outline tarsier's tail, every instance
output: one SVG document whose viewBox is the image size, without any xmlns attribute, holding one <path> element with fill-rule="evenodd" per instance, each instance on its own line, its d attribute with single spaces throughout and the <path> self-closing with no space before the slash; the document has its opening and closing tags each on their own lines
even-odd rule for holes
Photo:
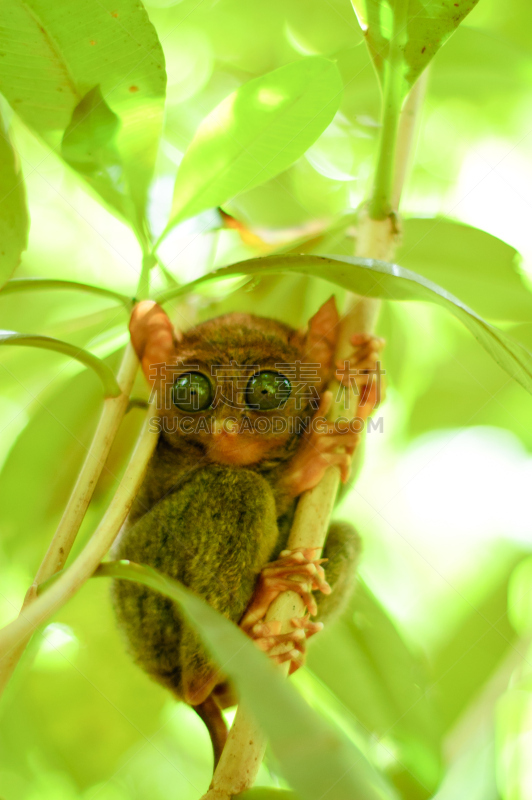
<svg viewBox="0 0 532 800">
<path fill-rule="evenodd" d="M 196 712 L 204 722 L 208 730 L 212 744 L 214 756 L 214 768 L 216 768 L 225 744 L 227 737 L 227 727 L 220 708 L 211 693 L 202 703 L 192 706 Z"/>
</svg>

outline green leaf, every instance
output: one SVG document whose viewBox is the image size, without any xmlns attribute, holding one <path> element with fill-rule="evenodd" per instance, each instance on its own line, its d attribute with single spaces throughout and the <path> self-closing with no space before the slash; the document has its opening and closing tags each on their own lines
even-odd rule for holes
<svg viewBox="0 0 532 800">
<path fill-rule="evenodd" d="M 126 183 L 138 216 L 142 215 L 155 160 L 162 121 L 165 86 L 164 56 L 155 31 L 142 5 L 136 0 L 119 0 L 109 7 L 91 0 L 64 0 L 60 3 L 49 3 L 44 0 L 14 0 L 0 5 L 0 89 L 19 116 L 54 149 L 59 148 L 66 128 L 74 135 L 73 119 L 76 109 L 81 120 L 80 102 L 91 104 L 90 93 L 97 85 L 111 112 L 117 116 L 121 124 L 117 137 L 117 148 L 123 163 Z M 108 193 L 105 182 L 94 180 L 93 184 L 107 201 Z M 101 114 L 97 111 L 94 97 L 91 112 L 101 124 Z M 83 132 L 78 135 L 77 150 L 79 154 Z M 90 122 L 82 127 L 85 132 L 93 126 Z M 65 138 L 62 147 L 68 149 Z"/>
<path fill-rule="evenodd" d="M 324 630 L 309 649 L 308 666 L 334 693 L 371 735 L 393 740 L 392 750 L 398 753 L 393 768 L 394 782 L 402 784 L 406 796 L 417 795 L 423 787 L 422 795 L 432 794 L 439 782 L 441 770 L 440 740 L 441 736 L 439 715 L 429 694 L 430 679 L 424 664 L 412 654 L 391 621 L 368 588 L 362 582 L 357 589 L 349 614 L 344 615 L 331 631 Z"/>
<path fill-rule="evenodd" d="M 460 297 L 464 302 L 473 305 L 480 314 L 493 319 L 523 321 L 532 320 L 532 294 L 523 282 L 519 270 L 519 254 L 514 248 L 497 238 L 479 229 L 444 218 L 411 218 L 404 220 L 402 241 L 397 256 L 398 262 Z"/>
<path fill-rule="evenodd" d="M 507 653 L 519 651 L 519 643 L 508 618 L 508 589 L 514 569 L 524 554 L 520 552 L 502 551 L 500 555 L 508 561 L 496 579 L 491 579 L 484 597 L 473 604 L 467 599 L 468 613 L 438 653 L 432 658 L 437 701 L 440 708 L 440 715 L 446 731 L 452 727 L 496 670 Z"/>
<path fill-rule="evenodd" d="M 125 295 L 98 286 L 65 280 L 50 279 L 29 277 L 30 278 L 19 278 L 8 281 L 1 289 L 2 295 L 37 290 L 49 290 L 54 291 L 58 290 L 81 291 L 107 298 L 124 304 L 127 308 L 131 307 L 133 300 Z"/>
<path fill-rule="evenodd" d="M 530 793 L 530 763 L 529 756 L 530 718 L 532 711 L 532 696 L 530 674 L 527 670 L 530 654 L 526 652 L 524 643 L 518 643 L 525 652 L 521 658 L 521 663 L 516 663 L 506 691 L 498 700 L 495 716 L 496 738 L 496 769 L 498 795 L 509 800 L 528 800 Z"/>
<path fill-rule="evenodd" d="M 112 112 L 102 95 L 98 85 L 87 93 L 74 109 L 71 120 L 64 133 L 61 143 L 61 155 L 69 165 L 81 174 L 87 181 L 105 200 L 125 217 L 133 218 L 130 199 L 127 195 L 122 162 L 116 146 L 116 139 L 120 124 L 119 118 Z"/>
<path fill-rule="evenodd" d="M 409 309 L 395 304 L 394 308 L 388 308 L 379 320 L 380 333 L 388 340 L 386 366 L 397 390 L 408 405 L 406 433 L 414 438 L 436 429 L 463 428 L 470 426 L 492 426 L 512 431 L 528 448 L 532 448 L 532 430 L 529 422 L 532 412 L 532 395 L 524 396 L 520 386 L 509 380 L 507 374 L 496 366 L 486 351 L 479 349 L 476 342 L 467 333 L 456 328 L 452 319 L 441 319 L 431 331 L 431 339 L 438 337 L 435 351 L 431 347 L 432 353 L 419 351 L 419 340 L 423 333 L 423 321 L 413 319 Z M 530 350 L 530 342 L 521 338 L 521 331 L 507 331 Z M 458 395 L 461 402 L 455 402 Z"/>
<path fill-rule="evenodd" d="M 125 561 L 102 564 L 94 575 L 108 576 L 139 582 L 161 592 L 176 601 L 189 621 L 198 631 L 210 651 L 236 685 L 242 700 L 250 709 L 268 736 L 273 750 L 281 765 L 286 779 L 305 800 L 321 800 L 326 793 L 328 800 L 372 800 L 395 797 L 393 792 L 355 746 L 339 730 L 334 730 L 312 711 L 287 681 L 281 677 L 267 658 L 259 652 L 241 630 L 177 582 L 147 566 Z"/>
<path fill-rule="evenodd" d="M 508 590 L 508 617 L 511 624 L 514 629 L 521 637 L 529 636 L 532 629 L 532 557 L 528 557 L 519 563 L 511 575 Z"/>
<path fill-rule="evenodd" d="M 306 255 L 294 256 L 281 255 L 247 260 L 230 266 L 218 269 L 178 289 L 165 292 L 158 297 L 158 302 L 163 303 L 172 298 L 193 291 L 199 286 L 206 282 L 236 275 L 265 275 L 273 273 L 295 273 L 311 275 L 323 279 L 361 295 L 391 300 L 425 300 L 441 305 L 461 321 L 496 362 L 532 395 L 532 354 L 510 336 L 488 323 L 458 299 L 445 290 L 422 276 L 396 265 L 381 261 L 353 257 L 319 256 Z"/>
<path fill-rule="evenodd" d="M 87 93 L 74 109 L 70 123 L 65 130 L 61 144 L 61 155 L 76 168 L 84 172 L 91 172 L 102 167 L 113 166 L 119 163 L 119 158 L 116 149 L 116 136 L 120 127 L 120 120 L 110 109 L 101 93 L 100 87 L 96 86 Z"/>
<path fill-rule="evenodd" d="M 77 360 L 94 371 L 102 382 L 106 397 L 117 397 L 121 393 L 113 372 L 105 362 L 83 349 L 69 343 L 51 337 L 7 331 L 0 331 L 0 345 L 30 346 L 59 352 Z"/>
<path fill-rule="evenodd" d="M 46 550 L 72 490 L 75 479 L 90 448 L 95 426 L 102 407 L 101 388 L 88 371 L 84 371 L 65 381 L 53 382 L 48 392 L 38 392 L 38 400 L 29 409 L 29 419 L 11 448 L 0 473 L 1 536 L 4 555 L 12 564 L 28 565 L 33 573 Z M 32 486 L 31 502 L 27 502 L 27 486 Z M 33 383 L 29 377 L 32 373 L 27 374 L 27 384 L 35 391 Z"/>
<path fill-rule="evenodd" d="M 294 62 L 248 82 L 223 100 L 201 123 L 181 163 L 177 176 L 170 222 L 167 230 L 177 223 L 210 208 L 220 206 L 237 195 L 267 181 L 287 168 L 304 153 L 330 123 L 339 107 L 342 94 L 342 81 L 336 65 L 323 57 L 313 56 Z"/>
<path fill-rule="evenodd" d="M 384 85 L 385 73 L 389 65 L 391 52 L 390 43 L 396 29 L 398 20 L 405 19 L 406 25 L 398 27 L 397 34 L 400 39 L 401 61 L 400 67 L 403 79 L 403 96 L 407 92 L 438 51 L 476 4 L 477 0 L 386 0 L 352 0 L 356 15 L 363 32 L 380 81 Z"/>
<path fill-rule="evenodd" d="M 1 244 L 0 255 L 0 286 L 8 280 L 19 265 L 21 254 L 26 248 L 29 226 L 29 222 L 23 178 L 9 138 L 0 124 L 0 240 Z"/>
</svg>

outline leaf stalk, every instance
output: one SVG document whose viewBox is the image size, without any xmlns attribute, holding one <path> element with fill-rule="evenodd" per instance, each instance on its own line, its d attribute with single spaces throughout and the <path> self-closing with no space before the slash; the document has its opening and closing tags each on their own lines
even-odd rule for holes
<svg viewBox="0 0 532 800">
<path fill-rule="evenodd" d="M 381 124 L 373 189 L 368 208 L 369 218 L 376 220 L 384 220 L 395 210 L 392 205 L 392 194 L 394 182 L 397 137 L 404 83 L 403 64 L 403 54 L 407 36 L 408 0 L 395 0 L 393 22 L 393 31 L 389 46 L 389 58 L 385 63 Z"/>
</svg>

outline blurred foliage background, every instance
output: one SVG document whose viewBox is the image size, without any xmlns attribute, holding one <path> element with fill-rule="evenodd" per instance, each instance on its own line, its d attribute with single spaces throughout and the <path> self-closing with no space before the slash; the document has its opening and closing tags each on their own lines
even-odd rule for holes
<svg viewBox="0 0 532 800">
<path fill-rule="evenodd" d="M 384 424 L 368 435 L 364 467 L 354 488 L 344 497 L 336 515 L 355 521 L 364 541 L 359 589 L 345 618 L 311 643 L 308 665 L 293 681 L 311 705 L 346 732 L 409 800 L 526 800 L 532 796 L 531 529 L 528 495 L 532 473 L 531 397 L 498 366 L 455 319 L 429 304 L 384 302 L 378 332 L 386 337 L 387 401 L 377 414 Z M 432 63 L 412 173 L 403 196 L 404 234 L 397 262 L 434 280 L 532 349 L 532 242 L 530 238 L 532 105 L 532 8 L 526 0 L 481 0 Z M 343 100 L 333 121 L 302 158 L 273 179 L 242 194 L 223 208 L 271 245 L 307 237 L 309 251 L 353 254 L 355 226 L 345 215 L 366 197 L 378 130 L 380 93 L 360 28 L 349 0 L 272 0 L 268 3 L 233 0 L 156 0 L 144 3 L 164 50 L 168 80 L 165 120 L 148 204 L 152 230 L 162 233 L 169 213 L 177 168 L 200 122 L 225 96 L 252 78 L 310 55 L 323 55 L 337 62 L 344 84 Z M 1 706 L 0 794 L 7 800 L 193 800 L 207 788 L 211 770 L 209 742 L 201 722 L 189 708 L 179 705 L 131 663 L 115 628 L 106 582 L 91 581 L 33 640 Z M 56 526 L 92 436 L 101 407 L 101 388 L 94 375 L 60 354 L 11 346 L 0 353 L 0 554 L 0 619 L 13 620 Z M 44 145 L 4 103 L 3 110 L 24 176 L 31 223 L 29 244 L 16 275 L 79 280 L 133 296 L 139 279 L 142 250 L 128 227 L 97 200 L 80 176 Z M 0 295 L 1 328 L 58 337 L 91 351 L 116 369 L 127 335 L 127 310 L 107 299 L 79 293 L 51 291 Z M 188 303 L 170 304 L 178 326 L 223 310 L 244 308 L 294 321 L 307 319 L 332 290 L 324 281 L 291 276 L 247 284 L 215 284 Z M 221 265 L 262 254 L 265 246 L 223 226 L 213 210 L 175 227 L 158 250 L 164 269 L 154 271 L 156 287 L 187 281 Z M 126 415 L 76 544 L 76 554 L 93 531 L 113 493 L 140 427 L 143 412 L 135 407 Z M 260 770 L 261 785 L 284 786 L 271 755 Z M 133 394 L 146 397 L 140 377 Z"/>
</svg>

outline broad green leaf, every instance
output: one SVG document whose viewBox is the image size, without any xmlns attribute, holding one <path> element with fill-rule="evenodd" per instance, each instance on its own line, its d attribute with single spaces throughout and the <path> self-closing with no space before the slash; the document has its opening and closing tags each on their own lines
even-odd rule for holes
<svg viewBox="0 0 532 800">
<path fill-rule="evenodd" d="M 529 635 L 532 628 L 532 557 L 528 557 L 518 564 L 511 576 L 508 589 L 508 617 L 515 631 L 522 637 Z"/>
<path fill-rule="evenodd" d="M 493 319 L 523 321 L 532 320 L 532 294 L 523 283 L 519 270 L 519 254 L 514 248 L 492 235 L 473 227 L 443 218 L 411 218 L 404 221 L 402 242 L 397 255 L 397 261 L 403 266 L 433 281 L 474 307 L 482 315 Z"/>
<path fill-rule="evenodd" d="M 421 322 L 413 320 L 412 309 L 389 304 L 379 322 L 380 332 L 387 340 L 386 366 L 404 402 L 408 403 L 407 428 L 409 437 L 415 437 L 437 429 L 477 426 L 493 426 L 512 431 L 528 448 L 532 448 L 532 430 L 529 423 L 532 412 L 532 395 L 524 396 L 520 386 L 509 380 L 507 373 L 497 367 L 486 351 L 478 348 L 477 344 L 467 333 L 456 328 L 452 319 L 441 318 L 431 336 L 431 341 L 437 335 L 436 352 L 419 351 L 419 338 L 422 334 Z M 521 338 L 521 331 L 507 331 L 530 349 L 530 342 Z"/>
<path fill-rule="evenodd" d="M 515 665 L 508 689 L 499 699 L 496 708 L 495 722 L 496 728 L 496 769 L 498 794 L 505 800 L 529 800 L 532 777 L 532 769 L 530 759 L 530 721 L 532 714 L 532 683 L 529 669 L 530 652 L 526 653 L 526 645 L 523 641 L 520 646 L 524 651 L 521 663 Z"/>
<path fill-rule="evenodd" d="M 360 583 L 349 611 L 330 631 L 326 630 L 316 638 L 309 650 L 308 663 L 310 668 L 330 689 L 363 726 L 370 736 L 384 737 L 392 742 L 391 748 L 396 754 L 396 761 L 393 765 L 392 777 L 397 786 L 400 782 L 407 796 L 423 787 L 429 792 L 434 791 L 440 779 L 441 765 L 440 743 L 441 735 L 439 715 L 428 692 L 430 680 L 425 664 L 411 652 L 388 616 L 367 587 Z"/>
<path fill-rule="evenodd" d="M 73 166 L 80 171 L 90 173 L 101 168 L 111 167 L 119 164 L 119 157 L 116 148 L 116 138 L 120 125 L 120 120 L 110 109 L 100 91 L 100 87 L 96 86 L 88 92 L 74 109 L 71 121 L 65 130 L 61 144 L 61 155 Z"/>
<path fill-rule="evenodd" d="M 19 265 L 22 252 L 26 249 L 29 223 L 24 184 L 22 174 L 10 141 L 0 123 L 0 240 L 1 244 L 0 255 L 0 286 L 8 280 Z"/>
<path fill-rule="evenodd" d="M 50 3 L 45 0 L 15 0 L 0 5 L 0 89 L 19 116 L 53 148 L 59 148 L 66 128 L 74 135 L 73 114 L 88 93 L 97 86 L 111 111 L 121 122 L 117 137 L 117 148 L 123 163 L 126 182 L 138 215 L 142 215 L 155 160 L 162 121 L 165 86 L 164 56 L 155 31 L 142 5 L 136 0 L 119 0 L 110 7 L 87 0 L 64 0 L 60 3 Z M 105 185 L 95 181 L 99 191 L 105 196 Z"/>
<path fill-rule="evenodd" d="M 80 291 L 98 295 L 122 303 L 128 307 L 131 307 L 133 301 L 125 295 L 97 286 L 71 281 L 28 277 L 30 278 L 18 278 L 8 281 L 1 289 L 2 295 L 37 290 L 43 290 L 54 291 L 59 290 L 76 291 Z"/>
<path fill-rule="evenodd" d="M 440 103 L 442 99 L 452 97 L 454 102 L 469 103 L 476 105 L 475 111 L 469 106 L 465 131 L 469 135 L 484 131 L 488 127 L 492 135 L 515 135 L 515 121 L 512 117 L 511 111 L 524 93 L 528 93 L 529 88 L 530 52 L 525 48 L 517 45 L 498 31 L 498 36 L 484 28 L 467 24 L 460 27 L 438 55 L 437 62 L 430 78 L 430 90 L 432 102 Z M 463 121 L 455 128 L 458 136 L 462 131 Z M 446 138 L 446 126 L 441 125 L 441 137 Z M 471 128 L 471 111 L 475 118 L 475 128 Z M 454 148 L 460 164 L 460 148 Z"/>
<path fill-rule="evenodd" d="M 50 337 L 38 335 L 20 333 L 12 331 L 0 331 L 0 346 L 28 346 L 60 352 L 82 363 L 96 372 L 102 383 L 106 397 L 117 397 L 120 393 L 120 389 L 117 383 L 113 372 L 106 363 L 89 352 L 72 344 Z"/>
<path fill-rule="evenodd" d="M 469 612 L 440 651 L 433 656 L 433 673 L 435 681 L 435 695 L 440 711 L 440 715 L 446 731 L 455 723 L 497 669 L 506 654 L 519 651 L 520 647 L 507 615 L 509 583 L 515 567 L 523 557 L 523 553 L 511 552 L 509 562 L 496 581 L 492 579 L 483 598 L 473 604 L 466 596 L 464 601 L 469 607 Z M 471 579 L 468 585 L 469 593 L 471 589 Z"/>
<path fill-rule="evenodd" d="M 390 44 L 393 37 L 397 37 L 401 55 L 400 69 L 403 75 L 403 95 L 407 92 L 441 47 L 476 4 L 478 0 L 405 0 L 352 0 L 356 15 L 363 32 L 380 81 L 384 82 L 385 71 L 389 64 L 391 52 Z"/>
<path fill-rule="evenodd" d="M 334 730 L 310 709 L 289 683 L 281 677 L 267 658 L 259 652 L 241 630 L 177 582 L 149 567 L 125 561 L 102 564 L 95 574 L 140 582 L 162 593 L 176 601 L 189 621 L 198 631 L 209 650 L 234 682 L 243 701 L 250 709 L 266 733 L 287 780 L 305 800 L 322 800 L 325 794 L 329 800 L 373 800 L 395 797 L 393 792 L 356 747 L 338 730 Z"/>
<path fill-rule="evenodd" d="M 125 217 L 132 217 L 131 200 L 127 195 L 122 162 L 116 146 L 116 139 L 120 124 L 119 118 L 110 109 L 100 91 L 100 87 L 96 86 L 87 93 L 74 109 L 71 120 L 64 133 L 61 143 L 61 155 L 69 165 L 83 175 L 85 179 L 105 200 Z"/>
<path fill-rule="evenodd" d="M 323 57 L 315 56 L 294 62 L 246 83 L 222 101 L 201 123 L 182 161 L 177 175 L 169 227 L 204 210 L 222 205 L 237 195 L 265 182 L 287 168 L 304 153 L 330 123 L 339 107 L 342 94 L 342 81 L 336 65 Z"/>
<path fill-rule="evenodd" d="M 102 405 L 101 388 L 88 371 L 84 371 L 67 380 L 53 385 L 55 391 L 39 392 L 39 400 L 30 411 L 29 419 L 10 450 L 0 473 L 1 539 L 5 554 L 11 561 L 27 566 L 33 572 L 44 554 L 73 487 L 75 479 L 90 447 L 91 439 Z M 31 502 L 27 502 L 27 486 L 31 486 Z M 27 385 L 32 389 L 31 372 L 27 377 Z"/>
<path fill-rule="evenodd" d="M 532 293 L 524 282 L 520 270 L 520 255 L 515 248 L 498 238 L 477 228 L 443 217 L 411 217 L 403 220 L 401 241 L 397 254 L 397 263 L 427 278 L 458 297 L 486 317 L 499 320 L 528 321 L 532 318 Z M 304 237 L 290 245 L 277 249 L 274 253 L 301 254 L 307 252 L 311 254 L 333 253 L 350 255 L 354 247 L 354 239 L 345 235 L 347 227 L 355 221 L 354 214 L 342 217 L 319 236 Z"/>
<path fill-rule="evenodd" d="M 485 321 L 471 309 L 444 289 L 425 278 L 397 265 L 375 260 L 352 257 L 320 256 L 305 255 L 301 256 L 282 255 L 249 260 L 216 270 L 176 290 L 169 290 L 158 297 L 159 302 L 193 291 L 203 283 L 235 275 L 265 275 L 273 273 L 296 273 L 310 275 L 323 279 L 361 295 L 391 300 L 424 300 L 439 304 L 458 318 L 498 364 L 530 393 L 532 393 L 532 354 L 510 336 Z"/>
</svg>

